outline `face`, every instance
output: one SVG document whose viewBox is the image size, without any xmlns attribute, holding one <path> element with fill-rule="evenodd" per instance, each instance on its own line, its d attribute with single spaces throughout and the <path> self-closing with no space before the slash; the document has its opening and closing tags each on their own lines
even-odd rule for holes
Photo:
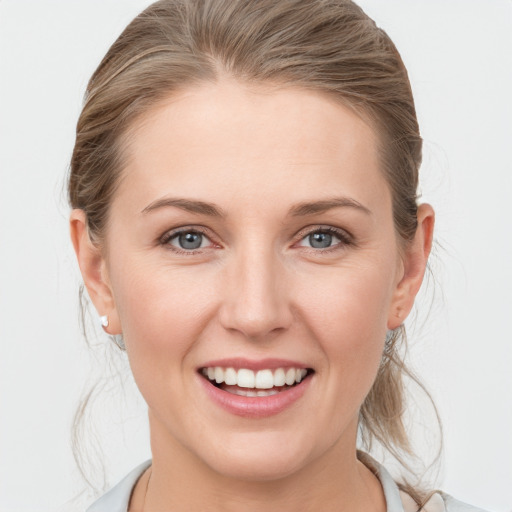
<svg viewBox="0 0 512 512">
<path fill-rule="evenodd" d="M 128 163 L 112 204 L 99 275 L 105 284 L 105 292 L 90 291 L 100 314 L 109 314 L 112 329 L 123 333 L 133 374 L 149 409 L 153 454 L 171 451 L 175 460 L 224 475 L 266 480 L 289 475 L 321 461 L 326 462 L 354 449 L 359 409 L 376 376 L 387 330 L 402 323 L 395 314 L 404 298 L 405 269 L 393 223 L 391 196 L 380 169 L 375 132 L 351 111 L 319 93 L 290 88 L 275 90 L 251 88 L 227 80 L 198 86 L 171 97 L 145 116 L 132 130 L 127 147 Z"/>
</svg>

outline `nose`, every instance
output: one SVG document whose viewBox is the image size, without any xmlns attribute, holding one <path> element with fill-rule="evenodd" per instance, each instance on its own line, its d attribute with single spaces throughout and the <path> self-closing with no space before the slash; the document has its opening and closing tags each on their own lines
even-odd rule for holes
<svg viewBox="0 0 512 512">
<path fill-rule="evenodd" d="M 239 332 L 245 337 L 252 340 L 259 340 L 268 339 L 290 327 L 293 317 L 290 300 L 290 283 L 283 264 L 270 248 L 264 249 L 258 248 L 248 249 L 234 256 L 228 266 L 223 284 L 223 299 L 219 314 L 221 323 L 226 330 Z"/>
</svg>

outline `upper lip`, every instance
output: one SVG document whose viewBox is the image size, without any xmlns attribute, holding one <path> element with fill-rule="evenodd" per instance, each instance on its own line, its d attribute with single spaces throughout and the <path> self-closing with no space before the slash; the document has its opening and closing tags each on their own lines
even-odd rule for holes
<svg viewBox="0 0 512 512">
<path fill-rule="evenodd" d="M 214 367 L 241 369 L 247 369 L 255 371 L 266 369 L 288 368 L 307 369 L 311 367 L 309 367 L 303 363 L 296 361 L 286 359 L 268 358 L 257 360 L 253 360 L 239 357 L 241 358 L 231 358 L 214 360 L 206 362 L 199 367 L 198 370 L 203 368 Z"/>
</svg>

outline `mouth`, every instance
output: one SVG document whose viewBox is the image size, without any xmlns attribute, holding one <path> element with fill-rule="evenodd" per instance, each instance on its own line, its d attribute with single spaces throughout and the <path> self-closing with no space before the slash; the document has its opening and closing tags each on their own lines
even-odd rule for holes
<svg viewBox="0 0 512 512">
<path fill-rule="evenodd" d="M 230 394 L 245 397 L 267 397 L 279 394 L 297 387 L 301 383 L 308 379 L 314 372 L 312 368 L 294 367 L 285 367 L 260 369 L 256 371 L 248 368 L 240 368 L 216 366 L 207 366 L 199 369 L 200 375 L 212 385 L 217 388 Z"/>
</svg>

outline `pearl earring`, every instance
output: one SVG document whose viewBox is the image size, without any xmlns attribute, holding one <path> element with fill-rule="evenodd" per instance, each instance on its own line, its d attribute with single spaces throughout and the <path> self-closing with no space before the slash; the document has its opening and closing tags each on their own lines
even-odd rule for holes
<svg viewBox="0 0 512 512">
<path fill-rule="evenodd" d="M 126 348 L 122 334 L 117 334 L 119 335 L 110 335 L 111 340 L 117 345 L 120 350 L 126 350 Z M 102 327 L 105 331 L 106 333 L 106 327 L 110 326 L 109 325 L 108 315 L 104 315 L 102 317 L 101 315 L 99 320 Z"/>
</svg>

